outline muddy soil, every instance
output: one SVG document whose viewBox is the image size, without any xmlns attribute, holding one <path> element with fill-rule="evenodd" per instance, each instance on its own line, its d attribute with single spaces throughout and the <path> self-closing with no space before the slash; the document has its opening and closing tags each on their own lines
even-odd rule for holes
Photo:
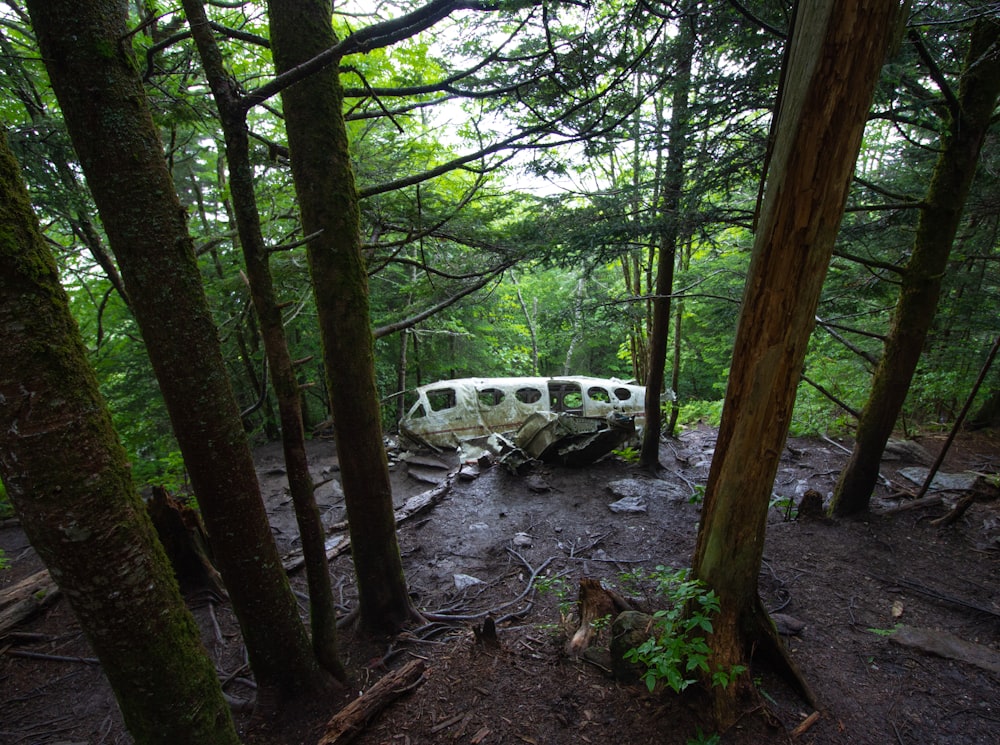
<svg viewBox="0 0 1000 745">
<path fill-rule="evenodd" d="M 348 626 L 341 634 L 342 655 L 352 676 L 351 693 L 280 720 L 253 722 L 247 710 L 255 692 L 230 608 L 200 596 L 188 598 L 249 743 L 315 743 L 337 707 L 390 671 L 418 657 L 428 665 L 427 680 L 375 719 L 355 741 L 364 745 L 434 743 L 630 744 L 711 742 L 712 729 L 700 715 L 697 694 L 681 698 L 618 682 L 607 674 L 607 631 L 598 634 L 592 654 L 572 659 L 563 649 L 575 622 L 576 587 L 582 577 L 596 578 L 630 596 L 634 603 L 656 605 L 656 598 L 638 593 L 624 580 L 631 571 L 690 565 L 701 497 L 713 453 L 715 432 L 703 426 L 662 444 L 660 478 L 654 479 L 616 457 L 579 469 L 540 465 L 516 475 L 501 467 L 484 468 L 473 479 L 454 476 L 443 501 L 399 525 L 399 539 L 414 603 L 434 620 L 394 639 L 369 639 Z M 909 469 L 928 465 L 945 438 L 929 434 L 886 459 L 872 512 L 863 519 L 837 522 L 797 515 L 795 504 L 810 489 L 828 499 L 851 443 L 826 440 L 790 440 L 776 481 L 759 584 L 764 605 L 801 629 L 785 638 L 793 656 L 820 704 L 818 719 L 793 740 L 789 733 L 814 712 L 798 693 L 765 666 L 751 671 L 762 702 L 721 738 L 722 743 L 1000 743 L 1000 506 L 995 498 L 977 500 L 952 526 L 934 525 L 962 493 L 956 490 L 921 508 L 897 511 L 918 488 Z M 66 602 L 61 599 L 0 642 L 0 744 L 130 743 L 108 686 Z M 278 445 L 257 450 L 260 477 L 277 542 L 284 553 L 298 544 Z M 1000 472 L 1000 437 L 994 432 L 962 435 L 950 450 L 942 471 Z M 331 526 L 345 518 L 333 443 L 317 439 L 309 445 L 324 521 Z M 458 459 L 451 457 L 393 463 L 396 505 L 448 478 Z M 0 590 L 42 567 L 17 524 L 0 526 L 0 542 L 13 566 L 0 574 Z M 947 633 L 974 645 L 970 662 L 899 644 L 901 626 Z M 350 557 L 344 554 L 329 564 L 344 613 L 355 605 Z M 488 614 L 497 620 L 499 649 L 476 644 L 473 631 Z M 292 584 L 303 593 L 305 578 L 296 572 Z M 531 591 L 532 577 L 548 591 Z"/>
</svg>

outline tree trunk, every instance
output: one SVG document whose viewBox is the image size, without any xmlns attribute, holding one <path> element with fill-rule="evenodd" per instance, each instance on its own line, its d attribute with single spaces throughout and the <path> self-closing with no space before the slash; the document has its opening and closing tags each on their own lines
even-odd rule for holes
<svg viewBox="0 0 1000 745">
<path fill-rule="evenodd" d="M 163 157 L 163 149 L 147 105 L 136 62 L 129 46 L 125 3 L 112 0 L 31 0 L 28 5 L 42 55 L 113 252 L 116 256 L 206 524 L 215 557 L 234 606 L 258 684 L 289 695 L 314 688 L 325 679 L 313 655 L 267 521 L 252 459 L 207 303 L 186 222 Z"/>
<path fill-rule="evenodd" d="M 376 388 L 367 276 L 361 247 L 360 214 L 344 117 L 339 65 L 334 63 L 283 91 L 282 97 L 293 175 L 305 234 L 316 235 L 308 241 L 307 250 L 322 339 L 324 363 L 352 543 L 362 626 L 374 633 L 394 633 L 416 614 L 408 597 L 393 517 L 392 495 L 381 425 L 381 412 Z M 336 44 L 329 3 L 322 0 L 270 0 L 268 4 L 273 54 L 277 73 L 285 72 Z"/>
<path fill-rule="evenodd" d="M 38 228 L 16 165 L 0 130 L 0 321 L 0 346 L 6 351 L 0 373 L 0 473 L 27 535 L 71 605 L 113 687 L 129 731 L 141 743 L 239 743 L 214 667 L 204 652 L 197 627 L 183 603 L 167 559 L 132 482 L 127 457 L 115 433 L 57 275 L 55 263 Z"/>
<path fill-rule="evenodd" d="M 943 278 L 964 205 L 975 174 L 980 152 L 1000 91 L 1000 55 L 996 50 L 1000 29 L 1000 23 L 994 16 L 983 16 L 974 26 L 958 95 L 919 220 L 911 257 L 902 276 L 900 295 L 883 355 L 876 369 L 870 394 L 859 421 L 854 448 L 835 490 L 832 507 L 834 514 L 844 516 L 867 510 L 877 479 L 881 457 L 903 405 L 929 329 L 935 315 Z"/>
<path fill-rule="evenodd" d="M 684 167 L 686 151 L 692 60 L 695 42 L 694 13 L 681 18 L 678 34 L 674 42 L 674 75 L 672 85 L 671 118 L 668 139 L 668 151 L 660 210 L 661 228 L 659 242 L 655 291 L 652 306 L 652 324 L 648 347 L 649 359 L 647 370 L 645 404 L 645 424 L 639 465 L 654 472 L 659 465 L 659 446 L 662 424 L 661 395 L 663 391 L 676 254 L 680 228 L 681 193 L 684 186 Z"/>
<path fill-rule="evenodd" d="M 695 576 L 717 592 L 722 606 L 709 641 L 713 671 L 747 663 L 752 650 L 776 655 L 793 672 L 794 668 L 760 602 L 757 582 L 762 556 L 769 499 L 792 412 L 797 385 L 821 289 L 840 222 L 876 80 L 895 25 L 899 5 L 875 0 L 817 0 L 799 4 L 774 129 L 777 138 L 767 177 L 767 188 L 745 289 L 720 429 L 708 482 L 693 563 Z M 739 719 L 743 702 L 753 689 L 747 674 L 730 686 L 712 689 L 716 725 L 723 730 Z"/>
<path fill-rule="evenodd" d="M 183 6 L 220 114 L 226 145 L 226 155 L 230 171 L 229 184 L 254 307 L 258 320 L 279 409 L 282 442 L 288 482 L 300 535 L 309 589 L 311 626 L 313 648 L 320 663 L 340 680 L 346 680 L 346 674 L 338 656 L 336 641 L 336 613 L 325 547 L 325 533 L 316 501 L 306 453 L 300 393 L 286 339 L 280 307 L 277 303 L 258 211 L 249 152 L 249 136 L 244 113 L 240 108 L 234 79 L 227 75 L 201 0 L 183 0 Z"/>
</svg>

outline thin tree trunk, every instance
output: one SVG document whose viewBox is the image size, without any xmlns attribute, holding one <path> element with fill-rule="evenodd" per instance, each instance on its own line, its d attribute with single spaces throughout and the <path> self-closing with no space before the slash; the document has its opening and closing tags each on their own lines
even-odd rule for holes
<svg viewBox="0 0 1000 745">
<path fill-rule="evenodd" d="M 668 336 L 671 316 L 670 311 L 677 245 L 679 239 L 681 198 L 684 182 L 684 165 L 686 156 L 692 61 L 695 41 L 693 3 L 689 3 L 679 25 L 678 35 L 673 43 L 674 75 L 672 85 L 671 115 L 667 157 L 660 209 L 661 225 L 654 297 L 652 303 L 652 324 L 650 332 L 645 401 L 645 425 L 640 456 L 640 465 L 654 472 L 659 465 L 659 445 L 662 428 L 661 393 L 663 394 Z"/>
<path fill-rule="evenodd" d="M 878 0 L 815 0 L 799 5 L 775 124 L 776 139 L 762 212 L 745 289 L 720 429 L 707 487 L 693 563 L 694 575 L 719 595 L 721 610 L 708 641 L 712 651 L 708 664 L 715 670 L 747 665 L 752 650 L 774 657 L 801 685 L 807 698 L 811 698 L 759 600 L 758 587 L 769 499 L 793 409 L 795 394 L 822 286 L 842 215 L 875 83 L 895 25 L 899 5 Z M 711 689 L 716 725 L 723 731 L 740 717 L 745 698 L 755 693 L 748 674 L 728 687 Z"/>
<path fill-rule="evenodd" d="M 170 565 L 133 484 L 126 453 L 119 442 L 58 277 L 55 262 L 42 237 L 4 133 L 0 132 L 0 346 L 5 350 L 0 375 L 0 474 L 28 536 L 72 607 L 113 688 L 127 727 L 138 743 L 239 744 L 239 740 L 213 666 L 201 646 L 199 630 L 181 598 Z"/>
<path fill-rule="evenodd" d="M 1000 55 L 997 51 L 1000 23 L 995 16 L 984 16 L 974 25 L 957 101 L 952 108 L 948 129 L 921 212 L 910 260 L 902 276 L 900 295 L 894 313 L 894 320 L 872 382 L 872 389 L 859 421 L 853 451 L 834 492 L 831 509 L 835 515 L 846 516 L 867 510 L 877 480 L 882 454 L 901 411 L 937 308 L 943 277 L 976 169 L 982 144 L 1000 93 Z"/>
<path fill-rule="evenodd" d="M 361 624 L 372 633 L 395 632 L 416 615 L 407 591 L 396 533 L 387 459 L 382 437 L 381 412 L 375 380 L 374 345 L 370 322 L 368 280 L 361 246 L 360 211 L 350 157 L 338 63 L 334 63 L 281 92 L 294 179 L 305 234 L 312 235 L 307 250 L 323 345 L 323 355 L 352 543 L 352 552 L 358 585 Z M 272 0 L 268 2 L 273 57 L 279 75 L 334 45 L 337 41 L 331 25 L 331 7 L 327 0 Z"/>
<path fill-rule="evenodd" d="M 163 149 L 147 104 L 136 62 L 129 47 L 125 5 L 117 0 L 30 0 L 28 7 L 46 68 L 128 291 L 212 544 L 213 551 L 237 615 L 258 686 L 288 694 L 314 690 L 327 676 L 322 676 L 281 564 L 262 502 L 254 466 L 203 289 L 186 222 L 163 157 Z"/>
<path fill-rule="evenodd" d="M 325 533 L 314 495 L 314 485 L 309 471 L 299 389 L 284 330 L 282 315 L 276 298 L 258 211 L 249 152 L 249 134 L 234 80 L 228 76 L 201 0 L 183 0 L 183 6 L 220 114 L 230 172 L 229 184 L 254 307 L 256 311 L 279 410 L 282 442 L 288 482 L 300 534 L 309 590 L 313 649 L 321 665 L 341 680 L 346 680 L 346 674 L 338 656 L 336 640 L 336 613 L 325 548 Z"/>
</svg>

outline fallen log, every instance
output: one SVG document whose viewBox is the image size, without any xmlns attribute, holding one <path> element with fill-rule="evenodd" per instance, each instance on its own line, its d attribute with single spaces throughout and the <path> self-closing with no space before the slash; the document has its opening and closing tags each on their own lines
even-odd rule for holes
<svg viewBox="0 0 1000 745">
<path fill-rule="evenodd" d="M 0 594 L 0 636 L 41 611 L 53 603 L 59 596 L 60 591 L 47 570 L 42 570 L 1 591 Z"/>
<path fill-rule="evenodd" d="M 360 696 L 349 703 L 329 720 L 324 733 L 317 745 L 342 745 L 349 742 L 362 733 L 365 727 L 383 710 L 399 697 L 414 689 L 425 681 L 425 662 L 416 658 L 403 667 L 387 674 Z"/>
</svg>

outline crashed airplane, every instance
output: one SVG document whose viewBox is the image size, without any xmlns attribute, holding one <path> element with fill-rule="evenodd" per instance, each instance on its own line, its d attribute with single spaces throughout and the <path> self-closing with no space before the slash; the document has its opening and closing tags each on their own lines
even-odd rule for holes
<svg viewBox="0 0 1000 745">
<path fill-rule="evenodd" d="M 467 378 L 442 381 L 416 388 L 417 399 L 399 425 L 401 436 L 413 444 L 435 448 L 464 448 L 472 441 L 499 438 L 501 451 L 517 450 L 526 458 L 578 465 L 591 462 L 634 439 L 645 421 L 645 387 L 618 380 L 581 376 L 550 377 Z M 512 441 L 507 441 L 504 435 L 512 435 Z"/>
</svg>

